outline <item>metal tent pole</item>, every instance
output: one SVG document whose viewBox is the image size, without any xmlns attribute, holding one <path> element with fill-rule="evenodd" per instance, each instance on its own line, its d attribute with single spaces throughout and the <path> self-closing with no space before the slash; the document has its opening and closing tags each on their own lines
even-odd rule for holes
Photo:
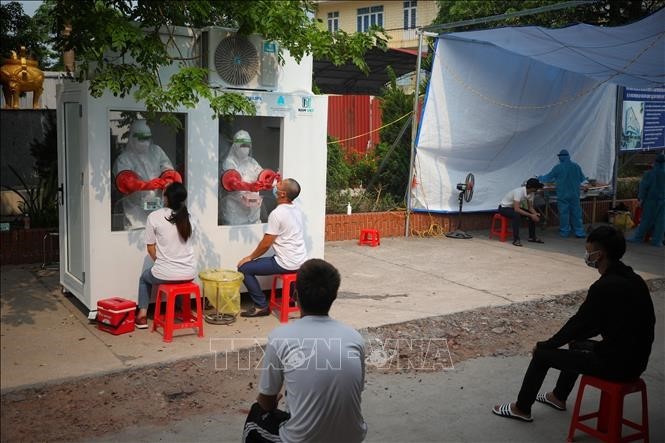
<svg viewBox="0 0 665 443">
<path fill-rule="evenodd" d="M 405 235 L 408 239 L 410 232 L 411 195 L 414 171 L 415 148 L 419 118 L 418 111 L 421 69 L 423 42 L 424 37 L 435 37 L 439 35 L 435 33 L 425 32 L 421 27 L 416 31 L 418 35 L 418 48 L 416 70 L 416 79 L 413 104 L 411 141 L 409 167 L 409 171 L 407 187 L 406 204 L 406 214 Z"/>
</svg>

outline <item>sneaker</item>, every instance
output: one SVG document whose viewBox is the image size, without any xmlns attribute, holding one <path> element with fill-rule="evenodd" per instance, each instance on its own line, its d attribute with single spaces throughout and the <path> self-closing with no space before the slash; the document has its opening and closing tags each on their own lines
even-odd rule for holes
<svg viewBox="0 0 665 443">
<path fill-rule="evenodd" d="M 135 319 L 135 324 L 136 328 L 141 329 L 146 329 L 148 328 L 148 324 L 147 317 L 140 317 Z"/>
</svg>

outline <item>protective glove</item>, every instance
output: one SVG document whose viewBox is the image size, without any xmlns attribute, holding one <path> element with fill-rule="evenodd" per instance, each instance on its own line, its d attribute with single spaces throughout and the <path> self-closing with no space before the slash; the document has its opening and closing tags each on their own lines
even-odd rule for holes
<svg viewBox="0 0 665 443">
<path fill-rule="evenodd" d="M 167 181 L 161 178 L 157 178 L 147 181 L 142 180 L 134 171 L 126 170 L 120 172 L 116 177 L 116 185 L 119 191 L 124 194 L 129 194 L 138 191 L 155 190 L 164 188 Z"/>
<path fill-rule="evenodd" d="M 270 169 L 265 169 L 261 171 L 258 177 L 257 182 L 260 186 L 260 190 L 269 190 L 273 188 L 277 182 L 281 179 L 281 175 L 275 172 Z"/>
<path fill-rule="evenodd" d="M 246 182 L 242 180 L 240 173 L 236 170 L 231 169 L 224 172 L 221 178 L 221 182 L 224 189 L 229 192 L 236 191 L 253 191 L 254 185 Z"/>
<path fill-rule="evenodd" d="M 176 171 L 174 170 L 165 170 L 160 176 L 160 178 L 164 179 L 166 181 L 166 185 L 168 185 L 174 182 L 182 183 L 182 178 L 180 174 Z"/>
</svg>

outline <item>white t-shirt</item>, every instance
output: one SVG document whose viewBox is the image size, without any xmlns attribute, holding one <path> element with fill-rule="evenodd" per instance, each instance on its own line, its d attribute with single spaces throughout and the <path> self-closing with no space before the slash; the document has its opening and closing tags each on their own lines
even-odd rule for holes
<svg viewBox="0 0 665 443">
<path fill-rule="evenodd" d="M 190 280 L 196 278 L 196 266 L 192 242 L 194 236 L 195 224 L 190 222 L 192 226 L 192 235 L 184 242 L 179 234 L 176 225 L 166 220 L 174 212 L 168 208 L 160 208 L 149 214 L 146 224 L 144 235 L 146 245 L 151 244 L 156 244 L 156 259 L 151 272 L 155 278 L 172 281 L 183 280 Z"/>
<path fill-rule="evenodd" d="M 356 330 L 327 316 L 306 316 L 301 319 L 275 329 L 269 336 L 261 366 L 262 372 L 258 391 L 265 395 L 277 395 L 285 384 L 286 395 L 285 400 L 292 418 L 282 424 L 279 431 L 281 439 L 286 442 L 361 442 L 368 431 L 361 412 L 361 394 L 364 387 L 365 359 L 364 340 Z"/>
<path fill-rule="evenodd" d="M 278 265 L 287 270 L 297 270 L 307 260 L 307 253 L 304 239 L 303 226 L 303 216 L 301 211 L 294 203 L 288 204 L 284 203 L 279 205 L 269 214 L 266 233 L 277 236 L 272 245 L 275 252 L 275 259 Z"/>
<path fill-rule="evenodd" d="M 522 202 L 523 201 L 530 201 L 533 206 L 534 194 L 527 194 L 526 187 L 522 186 L 514 189 L 507 193 L 503 198 L 499 206 L 512 208 L 514 204 L 514 201 Z"/>
</svg>

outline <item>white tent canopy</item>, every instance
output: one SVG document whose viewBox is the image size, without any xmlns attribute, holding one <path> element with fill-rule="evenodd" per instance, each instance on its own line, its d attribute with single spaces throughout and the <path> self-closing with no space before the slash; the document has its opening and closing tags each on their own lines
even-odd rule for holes
<svg viewBox="0 0 665 443">
<path fill-rule="evenodd" d="M 604 182 L 611 181 L 614 163 L 617 84 L 640 88 L 664 87 L 665 78 L 665 9 L 637 23 L 615 28 L 605 28 L 583 25 L 554 30 L 536 27 L 506 28 L 441 35 L 438 41 L 423 115 L 416 143 L 416 187 L 412 189 L 411 209 L 445 212 L 458 210 L 456 183 L 463 181 L 469 171 L 476 176 L 473 200 L 464 207 L 468 211 L 494 210 L 506 192 L 520 185 L 529 177 L 546 173 L 558 162 L 556 154 L 560 149 L 567 148 L 573 160 L 580 164 L 588 177 Z"/>
</svg>

